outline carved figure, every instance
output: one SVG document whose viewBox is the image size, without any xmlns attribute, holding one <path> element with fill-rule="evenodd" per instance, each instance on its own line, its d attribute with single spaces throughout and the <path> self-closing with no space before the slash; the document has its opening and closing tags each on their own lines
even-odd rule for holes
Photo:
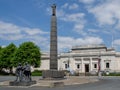
<svg viewBox="0 0 120 90">
<path fill-rule="evenodd" d="M 23 68 L 21 63 L 19 63 L 17 67 L 15 72 L 16 76 L 16 80 L 14 81 L 20 81 L 21 82 L 23 78 Z"/>
<path fill-rule="evenodd" d="M 31 77 L 31 69 L 30 65 L 26 62 L 24 68 L 20 62 L 17 67 L 15 72 L 16 76 L 16 80 L 15 81 L 19 82 L 23 81 L 27 81 L 27 82 L 32 80 Z"/>
<path fill-rule="evenodd" d="M 31 69 L 30 65 L 26 62 L 24 67 L 23 68 L 23 74 L 25 78 L 25 81 L 31 81 Z"/>
<path fill-rule="evenodd" d="M 55 16 L 56 14 L 56 5 L 54 3 L 52 6 L 52 15 Z"/>
</svg>

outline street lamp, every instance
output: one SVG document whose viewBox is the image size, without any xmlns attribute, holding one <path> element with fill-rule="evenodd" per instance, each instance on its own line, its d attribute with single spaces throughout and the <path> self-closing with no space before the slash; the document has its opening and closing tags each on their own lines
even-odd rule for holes
<svg viewBox="0 0 120 90">
<path fill-rule="evenodd" d="M 101 65 L 100 67 L 101 63 L 100 53 L 99 52 L 98 64 L 98 76 L 101 76 Z"/>
</svg>

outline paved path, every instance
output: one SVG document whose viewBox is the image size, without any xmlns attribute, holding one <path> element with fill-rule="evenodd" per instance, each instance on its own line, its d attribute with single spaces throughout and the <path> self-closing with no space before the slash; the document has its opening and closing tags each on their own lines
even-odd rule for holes
<svg viewBox="0 0 120 90">
<path fill-rule="evenodd" d="M 87 83 L 94 82 L 98 81 L 97 77 L 92 78 L 94 77 L 87 77 L 83 76 L 85 77 L 80 76 L 82 77 L 74 76 L 70 76 L 66 78 L 61 80 L 44 80 L 39 78 L 41 77 L 33 77 L 32 76 L 33 80 L 37 81 L 37 84 L 35 84 L 31 86 L 28 87 L 39 87 L 37 86 L 42 87 L 40 86 L 45 87 L 55 87 L 57 84 L 57 86 L 70 85 L 74 85 Z M 16 78 L 12 77 L 8 76 L 10 77 L 0 77 L 0 82 L 1 80 L 0 85 L 1 86 L 9 86 L 9 82 L 12 81 L 16 80 L 14 79 Z"/>
<path fill-rule="evenodd" d="M 101 78 L 99 82 L 90 83 L 78 85 L 72 85 L 61 87 L 48 88 L 44 87 L 31 87 L 27 88 L 23 87 L 0 87 L 0 90 L 120 90 L 120 77 L 103 77 L 105 78 Z"/>
</svg>

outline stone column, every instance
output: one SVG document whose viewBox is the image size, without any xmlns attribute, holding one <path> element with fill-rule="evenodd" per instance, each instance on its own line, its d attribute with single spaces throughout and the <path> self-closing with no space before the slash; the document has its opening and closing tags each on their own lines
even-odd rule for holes
<svg viewBox="0 0 120 90">
<path fill-rule="evenodd" d="M 92 58 L 90 58 L 90 71 L 92 71 Z"/>
<path fill-rule="evenodd" d="M 56 10 L 56 5 L 54 4 L 52 5 L 52 9 L 51 24 L 50 39 L 50 70 L 43 71 L 42 75 L 44 79 L 53 79 L 64 78 L 64 72 L 62 71 L 58 71 L 58 63 L 57 48 L 57 25 Z"/>
<path fill-rule="evenodd" d="M 50 70 L 57 70 L 58 66 L 57 57 L 57 25 L 56 12 L 56 6 L 54 3 L 52 6 L 52 11 L 51 24 L 51 28 L 50 41 Z"/>
<path fill-rule="evenodd" d="M 81 70 L 83 74 L 85 71 L 84 67 L 83 58 L 81 56 Z"/>
</svg>

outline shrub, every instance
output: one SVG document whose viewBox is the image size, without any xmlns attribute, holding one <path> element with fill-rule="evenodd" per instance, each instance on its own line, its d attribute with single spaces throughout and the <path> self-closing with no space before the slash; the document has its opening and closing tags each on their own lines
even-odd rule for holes
<svg viewBox="0 0 120 90">
<path fill-rule="evenodd" d="M 0 71 L 0 75 L 9 75 L 9 73 L 4 71 Z"/>
<path fill-rule="evenodd" d="M 32 76 L 42 76 L 42 71 L 38 70 L 36 70 L 32 72 Z"/>
<path fill-rule="evenodd" d="M 120 76 L 120 73 L 110 73 L 108 75 L 106 74 L 103 76 Z"/>
</svg>

